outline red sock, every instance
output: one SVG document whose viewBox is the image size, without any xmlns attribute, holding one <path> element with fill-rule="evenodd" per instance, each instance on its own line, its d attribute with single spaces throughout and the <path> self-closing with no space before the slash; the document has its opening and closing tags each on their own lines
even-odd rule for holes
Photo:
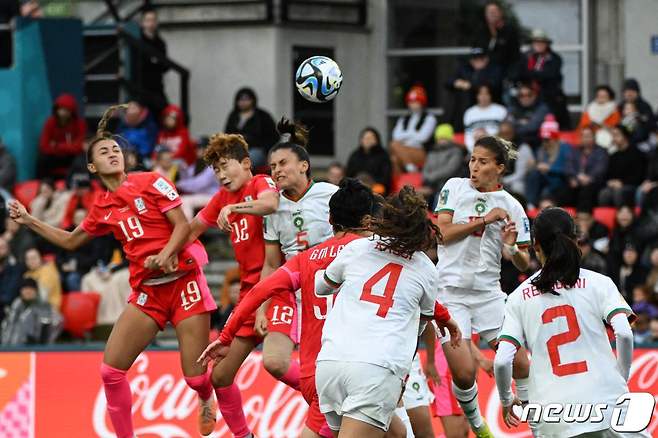
<svg viewBox="0 0 658 438">
<path fill-rule="evenodd" d="M 210 373 L 205 373 L 200 375 L 191 377 L 185 377 L 185 381 L 186 381 L 189 387 L 196 391 L 202 400 L 206 401 L 211 397 L 213 392 L 213 388 L 210 379 Z"/>
<path fill-rule="evenodd" d="M 279 380 L 295 390 L 300 391 L 300 364 L 298 360 L 291 360 L 290 365 L 287 371 Z"/>
<path fill-rule="evenodd" d="M 238 438 L 247 437 L 251 433 L 247 425 L 242 406 L 242 401 L 241 394 L 236 384 L 231 384 L 230 386 L 219 388 L 215 388 L 219 409 L 227 425 L 232 433 Z"/>
<path fill-rule="evenodd" d="M 130 386 L 126 378 L 126 371 L 114 368 L 104 363 L 103 362 L 100 369 L 107 401 L 107 410 L 113 426 L 118 438 L 134 438 L 134 433 L 131 414 L 132 399 Z"/>
</svg>

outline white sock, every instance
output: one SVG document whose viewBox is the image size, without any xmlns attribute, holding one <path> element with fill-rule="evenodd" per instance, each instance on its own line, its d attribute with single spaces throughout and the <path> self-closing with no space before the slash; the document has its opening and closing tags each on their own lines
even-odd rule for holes
<svg viewBox="0 0 658 438">
<path fill-rule="evenodd" d="M 518 398 L 521 402 L 527 402 L 529 399 L 528 391 L 529 383 L 529 378 L 524 378 L 522 379 L 514 379 L 516 383 L 516 394 Z"/>
<path fill-rule="evenodd" d="M 475 431 L 482 427 L 484 423 L 480 411 L 478 400 L 478 394 L 477 383 L 474 383 L 470 389 L 464 390 L 456 386 L 453 381 L 452 385 L 454 394 L 462 409 L 471 427 Z"/>
</svg>

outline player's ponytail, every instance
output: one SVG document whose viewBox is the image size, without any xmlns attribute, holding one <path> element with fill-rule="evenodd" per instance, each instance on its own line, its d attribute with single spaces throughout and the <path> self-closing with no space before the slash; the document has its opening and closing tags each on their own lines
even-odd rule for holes
<svg viewBox="0 0 658 438">
<path fill-rule="evenodd" d="M 575 223 L 569 214 L 561 208 L 548 208 L 541 212 L 535 220 L 533 228 L 535 241 L 540 247 L 545 256 L 545 260 L 541 272 L 530 282 L 542 293 L 555 293 L 555 285 L 559 283 L 566 288 L 570 288 L 574 286 L 579 278 L 581 253 L 580 249 L 577 244 L 577 236 Z"/>
<path fill-rule="evenodd" d="M 428 217 L 427 204 L 424 198 L 420 195 L 410 186 L 405 186 L 398 194 L 392 195 L 383 203 L 377 216 L 371 217 L 366 220 L 366 229 L 381 238 L 381 250 L 387 250 L 398 255 L 409 258 L 417 251 L 423 251 L 434 247 L 443 239 L 439 229 Z"/>
<path fill-rule="evenodd" d="M 309 138 L 309 129 L 299 122 L 294 122 L 284 117 L 283 116 L 277 125 L 277 131 L 280 136 L 279 142 L 272 147 L 269 152 L 270 155 L 276 151 L 282 149 L 288 149 L 298 157 L 299 161 L 306 161 L 308 164 L 306 175 L 310 180 L 311 176 L 311 164 L 309 155 L 306 149 Z"/>
<path fill-rule="evenodd" d="M 93 159 L 93 149 L 96 144 L 103 140 L 114 139 L 112 133 L 108 131 L 107 126 L 109 121 L 115 112 L 119 110 L 128 108 L 128 104 L 117 104 L 119 105 L 114 105 L 105 110 L 97 126 L 96 135 L 90 142 L 87 151 L 87 163 L 92 163 Z"/>
</svg>

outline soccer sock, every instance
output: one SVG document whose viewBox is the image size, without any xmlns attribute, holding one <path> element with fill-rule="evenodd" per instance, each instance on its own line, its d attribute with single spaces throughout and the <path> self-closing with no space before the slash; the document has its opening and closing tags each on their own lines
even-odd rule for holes
<svg viewBox="0 0 658 438">
<path fill-rule="evenodd" d="M 456 386 L 453 381 L 453 392 L 461 407 L 471 427 L 474 431 L 484 425 L 480 410 L 478 400 L 478 394 L 477 383 L 474 383 L 470 389 L 464 390 Z"/>
<path fill-rule="evenodd" d="M 213 388 L 210 379 L 209 373 L 205 373 L 200 375 L 191 377 L 185 377 L 185 380 L 189 387 L 198 393 L 198 394 L 202 400 L 207 401 L 211 397 L 213 392 Z"/>
<path fill-rule="evenodd" d="M 215 389 L 219 409 L 226 423 L 230 430 L 237 438 L 241 438 L 250 436 L 250 431 L 247 424 L 242 407 L 242 399 L 240 391 L 235 383 L 225 387 Z"/>
<path fill-rule="evenodd" d="M 126 378 L 126 371 L 114 368 L 102 362 L 100 370 L 107 401 L 107 410 L 113 426 L 118 438 L 133 438 L 134 434 L 131 413 L 132 401 L 131 390 L 128 382 Z"/>
<path fill-rule="evenodd" d="M 300 364 L 298 360 L 291 360 L 290 365 L 287 371 L 279 380 L 295 390 L 300 391 Z"/>
<path fill-rule="evenodd" d="M 521 402 L 526 402 L 529 400 L 528 389 L 529 382 L 529 378 L 524 378 L 522 379 L 519 378 L 515 379 L 516 385 L 516 394 L 518 398 Z"/>
</svg>

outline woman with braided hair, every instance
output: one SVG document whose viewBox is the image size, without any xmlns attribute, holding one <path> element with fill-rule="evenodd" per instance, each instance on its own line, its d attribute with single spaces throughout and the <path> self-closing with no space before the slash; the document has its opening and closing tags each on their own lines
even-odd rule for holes
<svg viewBox="0 0 658 438">
<path fill-rule="evenodd" d="M 121 243 L 129 261 L 131 293 L 126 307 L 114 326 L 106 345 L 101 371 L 107 402 L 108 412 L 118 438 L 131 438 L 135 436 L 131 415 L 132 396 L 126 373 L 140 353 L 144 351 L 168 321 L 174 325 L 180 346 L 181 364 L 186 383 L 199 394 L 199 428 L 202 435 L 209 435 L 214 428 L 216 412 L 212 387 L 206 368 L 197 363 L 196 359 L 204 350 L 209 339 L 210 314 L 216 307 L 201 268 L 208 260 L 203 246 L 196 240 L 188 243 L 190 227 L 181 209 L 181 200 L 172 183 L 154 172 L 132 173 L 126 174 L 123 154 L 120 145 L 112 134 L 106 131 L 107 122 L 116 109 L 124 109 L 126 105 L 117 105 L 107 109 L 99 123 L 96 137 L 91 141 L 87 154 L 88 172 L 99 177 L 107 191 L 98 195 L 93 206 L 85 220 L 71 232 L 49 226 L 28 213 L 23 205 L 16 201 L 10 204 L 10 215 L 13 220 L 26 226 L 54 244 L 66 250 L 73 250 L 83 245 L 94 237 L 111 233 Z"/>
<path fill-rule="evenodd" d="M 453 379 L 453 392 L 477 438 L 493 437 L 479 410 L 474 349 L 471 345 L 470 336 L 475 332 L 493 348 L 497 346 L 497 336 L 503 323 L 506 296 L 500 285 L 501 256 L 503 249 L 507 251 L 517 269 L 524 271 L 528 268 L 530 232 L 529 221 L 520 203 L 502 188 L 501 180 L 509 166 L 508 162 L 516 156 L 513 144 L 496 136 L 485 136 L 475 142 L 469 164 L 470 178 L 453 178 L 447 181 L 440 193 L 436 209 L 438 226 L 444 238 L 438 248 L 439 296 L 459 325 L 465 340 L 458 348 L 443 348 Z M 527 401 L 527 379 L 529 366 L 526 352 L 522 351 L 517 355 L 515 373 L 518 395 L 521 400 Z"/>
</svg>

